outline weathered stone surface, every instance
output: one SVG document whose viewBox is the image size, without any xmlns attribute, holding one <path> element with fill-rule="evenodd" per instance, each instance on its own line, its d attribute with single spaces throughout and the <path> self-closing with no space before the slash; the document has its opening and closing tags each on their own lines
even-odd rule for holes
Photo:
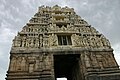
<svg viewBox="0 0 120 80">
<path fill-rule="evenodd" d="M 93 27 L 90 25 L 83 19 L 75 13 L 73 8 L 64 7 L 62 8 L 56 5 L 52 7 L 44 6 L 39 7 L 38 11 L 29 21 L 18 34 L 14 39 L 13 42 L 10 54 L 10 62 L 6 80 L 56 80 L 56 78 L 61 77 L 67 77 L 68 80 L 119 80 L 120 78 L 120 72 L 118 64 L 117 64 L 113 54 L 113 49 L 112 49 L 109 41 Z"/>
</svg>

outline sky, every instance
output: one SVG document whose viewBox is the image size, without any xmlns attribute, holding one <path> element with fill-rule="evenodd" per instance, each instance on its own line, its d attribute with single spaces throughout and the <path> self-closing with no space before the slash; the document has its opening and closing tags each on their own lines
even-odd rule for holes
<svg viewBox="0 0 120 80">
<path fill-rule="evenodd" d="M 7 70 L 8 70 L 10 51 L 13 39 L 22 28 L 31 18 L 37 11 L 39 6 L 45 5 L 48 6 L 53 6 L 57 4 L 57 5 L 62 6 L 62 7 L 67 6 L 71 8 L 74 8 L 75 12 L 84 19 L 93 27 L 97 29 L 100 33 L 104 34 L 106 38 L 110 40 L 112 48 L 114 49 L 114 55 L 119 65 L 120 65 L 120 0 L 0 0 L 0 80 L 5 80 Z"/>
</svg>

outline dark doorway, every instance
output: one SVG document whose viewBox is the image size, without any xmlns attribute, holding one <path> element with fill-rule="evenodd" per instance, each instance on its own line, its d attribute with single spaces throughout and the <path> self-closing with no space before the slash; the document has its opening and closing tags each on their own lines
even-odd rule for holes
<svg viewBox="0 0 120 80">
<path fill-rule="evenodd" d="M 68 80 L 80 80 L 80 65 L 79 67 L 80 59 L 80 55 L 78 54 L 69 54 L 65 55 L 54 55 L 54 67 L 55 79 L 63 77 L 66 77 L 67 79 Z"/>
</svg>

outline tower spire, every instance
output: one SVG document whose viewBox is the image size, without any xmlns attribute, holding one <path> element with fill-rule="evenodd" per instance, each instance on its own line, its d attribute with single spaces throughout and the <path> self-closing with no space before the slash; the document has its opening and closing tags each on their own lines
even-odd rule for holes
<svg viewBox="0 0 120 80">
<path fill-rule="evenodd" d="M 105 80 L 119 80 L 120 78 L 120 72 L 118 64 L 117 64 L 113 55 L 113 50 L 111 47 L 109 40 L 107 39 L 93 27 L 78 15 L 75 13 L 73 8 L 65 7 L 61 7 L 57 5 L 56 5 L 52 7 L 44 6 L 39 7 L 38 11 L 29 21 L 22 29 L 14 39 L 10 54 L 10 62 L 6 80 L 55 80 L 60 77 L 65 77 L 69 80 L 100 80 L 98 79 Z"/>
</svg>

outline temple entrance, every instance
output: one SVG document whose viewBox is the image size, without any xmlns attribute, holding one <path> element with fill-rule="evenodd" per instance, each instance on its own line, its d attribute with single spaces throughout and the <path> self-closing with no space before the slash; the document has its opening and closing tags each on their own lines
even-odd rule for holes
<svg viewBox="0 0 120 80">
<path fill-rule="evenodd" d="M 64 80 L 68 79 L 66 80 L 80 80 L 80 64 L 79 66 L 80 60 L 80 54 L 69 54 L 65 55 L 54 55 L 54 67 L 55 79 L 57 80 L 57 79 L 65 77 L 66 79 Z"/>
</svg>

